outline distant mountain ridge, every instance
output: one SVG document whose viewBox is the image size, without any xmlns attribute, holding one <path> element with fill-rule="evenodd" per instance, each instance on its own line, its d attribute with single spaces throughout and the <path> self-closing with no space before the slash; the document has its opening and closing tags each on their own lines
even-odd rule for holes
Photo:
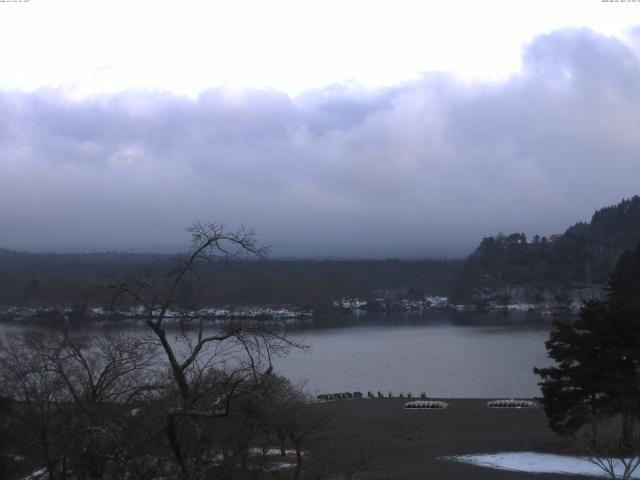
<svg viewBox="0 0 640 480">
<path fill-rule="evenodd" d="M 459 279 L 454 288 L 454 296 L 463 299 L 486 296 L 491 290 L 498 296 L 502 290 L 506 296 L 511 296 L 508 286 L 528 285 L 528 296 L 543 296 L 553 290 L 556 296 L 578 288 L 595 288 L 606 285 L 608 275 L 622 252 L 636 247 L 640 242 L 640 196 L 636 195 L 617 204 L 597 210 L 589 223 L 579 222 L 569 228 L 561 235 L 548 238 L 535 236 L 531 239 L 520 233 L 484 238 L 476 250 L 466 259 Z"/>
<path fill-rule="evenodd" d="M 428 296 L 449 296 L 452 303 L 494 306 L 520 304 L 534 304 L 546 307 L 580 306 L 585 299 L 603 294 L 609 273 L 623 250 L 635 248 L 640 242 L 640 196 L 634 196 L 617 204 L 597 210 L 589 223 L 578 222 L 561 234 L 548 238 L 536 236 L 528 239 L 522 232 L 483 238 L 479 245 L 465 260 L 307 260 L 235 261 L 201 265 L 198 278 L 190 279 L 183 295 L 195 304 L 206 306 L 289 305 L 316 311 L 331 310 L 335 301 L 342 298 L 360 298 L 422 301 Z M 0 248 L 0 306 L 65 307 L 81 303 L 94 286 L 107 283 L 117 275 L 134 275 L 149 264 L 160 270 L 168 268 L 175 257 L 171 255 L 117 252 L 70 254 L 17 252 Z M 93 302 L 98 305 L 108 301 L 108 293 Z"/>
</svg>

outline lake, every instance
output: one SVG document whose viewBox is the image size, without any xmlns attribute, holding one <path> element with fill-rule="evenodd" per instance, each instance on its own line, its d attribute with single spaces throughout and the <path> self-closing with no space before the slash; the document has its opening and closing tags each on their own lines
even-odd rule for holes
<svg viewBox="0 0 640 480">
<path fill-rule="evenodd" d="M 297 384 L 304 384 L 304 389 L 311 394 L 362 391 L 403 393 L 410 392 L 417 396 L 423 391 L 433 397 L 460 397 L 473 398 L 506 397 L 531 397 L 539 395 L 538 378 L 533 374 L 532 368 L 550 365 L 544 345 L 551 327 L 551 318 L 536 316 L 522 312 L 500 312 L 484 313 L 440 311 L 420 314 L 396 313 L 327 316 L 318 321 L 291 324 L 291 334 L 311 348 L 308 352 L 293 351 L 289 356 L 274 361 L 276 372 L 285 375 Z M 14 323 L 0 325 L 0 332 L 22 328 Z M 147 331 L 141 326 L 126 329 L 137 334 Z"/>
<path fill-rule="evenodd" d="M 331 319 L 322 326 L 314 325 L 294 331 L 312 348 L 310 353 L 295 352 L 275 363 L 276 370 L 296 382 L 305 382 L 305 389 L 311 393 L 328 393 L 352 391 L 393 393 L 410 392 L 416 395 L 423 391 L 434 397 L 531 397 L 539 395 L 538 378 L 531 369 L 550 365 L 544 344 L 548 337 L 551 326 L 551 319 L 520 312 L 483 314 L 450 312 L 431 312 L 423 315 L 399 314 L 344 316 Z"/>
</svg>

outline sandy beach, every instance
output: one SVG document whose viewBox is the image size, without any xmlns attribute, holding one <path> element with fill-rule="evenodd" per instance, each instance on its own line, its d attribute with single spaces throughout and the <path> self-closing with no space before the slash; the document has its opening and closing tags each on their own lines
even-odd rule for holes
<svg viewBox="0 0 640 480">
<path fill-rule="evenodd" d="M 486 407 L 486 399 L 441 399 L 451 406 L 446 410 L 408 410 L 403 407 L 405 399 L 395 398 L 368 400 L 342 400 L 313 405 L 315 411 L 330 416 L 327 429 L 311 448 L 344 456 L 345 469 L 355 468 L 357 478 L 394 479 L 412 479 L 427 478 L 461 480 L 465 479 L 490 480 L 521 480 L 531 479 L 546 480 L 562 478 L 583 479 L 595 477 L 554 474 L 537 474 L 500 470 L 452 461 L 446 457 L 470 454 L 505 452 L 532 452 L 566 454 L 573 454 L 571 441 L 556 435 L 548 428 L 545 415 L 541 407 L 520 409 Z M 353 462 L 362 464 L 354 467 Z"/>
</svg>

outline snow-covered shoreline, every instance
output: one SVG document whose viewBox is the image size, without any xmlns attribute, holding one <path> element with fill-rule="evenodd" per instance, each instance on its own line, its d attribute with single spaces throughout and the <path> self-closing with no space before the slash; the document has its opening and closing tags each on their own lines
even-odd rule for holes
<svg viewBox="0 0 640 480">
<path fill-rule="evenodd" d="M 526 473 L 547 474 L 560 474 L 581 475 L 599 477 L 607 477 L 604 471 L 594 463 L 585 457 L 580 457 L 545 453 L 529 452 L 500 452 L 487 454 L 463 455 L 448 457 L 446 459 L 485 467 Z M 640 469 L 636 471 L 630 478 L 635 479 L 640 479 Z M 616 467 L 616 473 L 621 473 L 623 468 L 619 463 Z"/>
<path fill-rule="evenodd" d="M 528 312 L 539 315 L 578 314 L 581 304 L 572 304 L 568 306 L 562 306 L 546 303 L 521 303 L 503 304 L 496 302 L 490 302 L 479 304 L 465 304 L 451 303 L 447 296 L 427 296 L 422 299 L 393 299 L 377 298 L 373 299 L 354 297 L 344 297 L 333 302 L 333 306 L 339 311 L 360 314 L 368 311 L 385 312 L 423 312 L 448 310 L 461 311 L 496 311 L 519 312 Z"/>
<path fill-rule="evenodd" d="M 579 306 L 564 307 L 548 304 L 520 303 L 508 304 L 490 303 L 479 305 L 450 303 L 447 296 L 426 296 L 421 299 L 400 299 L 345 297 L 334 301 L 328 310 L 350 315 L 361 315 L 370 312 L 391 312 L 422 313 L 436 311 L 479 312 L 493 311 L 516 312 L 527 312 L 538 315 L 557 315 L 576 314 L 579 310 Z M 206 307 L 197 309 L 170 309 L 164 314 L 167 321 L 200 320 L 215 322 L 239 320 L 281 321 L 290 322 L 310 321 L 318 317 L 321 313 L 308 309 L 302 309 L 292 305 L 272 306 L 253 305 L 249 306 Z M 91 307 L 82 312 L 76 308 L 68 306 L 53 306 L 41 307 L 10 305 L 0 307 L 0 321 L 9 322 L 38 321 L 71 321 L 80 319 L 98 322 L 133 322 L 147 318 L 147 312 L 141 307 L 111 310 L 101 307 Z M 158 314 L 160 310 L 155 310 L 154 315 Z"/>
<path fill-rule="evenodd" d="M 168 321 L 199 320 L 213 321 L 244 320 L 302 321 L 309 320 L 313 317 L 313 311 L 296 309 L 292 307 L 273 307 L 247 306 L 245 307 L 226 307 L 220 308 L 210 307 L 193 310 L 172 309 L 165 311 L 165 317 Z M 80 315 L 76 308 L 64 306 L 40 307 L 7 306 L 9 307 L 0 307 L 0 321 L 39 321 L 54 320 L 69 321 Z M 135 307 L 128 309 L 107 310 L 101 307 L 88 308 L 82 315 L 86 320 L 100 322 L 121 322 L 141 320 L 147 317 L 147 313 L 142 307 Z M 161 311 L 157 310 L 153 312 L 156 316 Z"/>
</svg>

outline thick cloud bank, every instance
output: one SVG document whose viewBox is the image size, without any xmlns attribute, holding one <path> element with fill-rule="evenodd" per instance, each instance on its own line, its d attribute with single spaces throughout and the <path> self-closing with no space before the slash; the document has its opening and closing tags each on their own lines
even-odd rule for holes
<svg viewBox="0 0 640 480">
<path fill-rule="evenodd" d="M 468 253 L 482 235 L 512 231 L 553 234 L 579 219 L 587 219 L 594 209 L 640 191 L 640 62 L 626 43 L 585 30 L 568 30 L 541 36 L 524 48 L 522 72 L 506 80 L 492 83 L 467 82 L 442 73 L 425 74 L 420 80 L 374 92 L 341 85 L 310 92 L 294 100 L 276 91 L 211 89 L 194 100 L 161 92 L 135 91 L 78 101 L 55 89 L 26 93 L 0 92 L 0 245 L 18 248 L 86 249 L 168 247 L 186 243 L 182 228 L 195 219 L 215 219 L 234 226 L 243 223 L 257 228 L 262 240 L 274 246 L 274 255 L 337 255 L 374 256 L 456 255 Z"/>
</svg>

